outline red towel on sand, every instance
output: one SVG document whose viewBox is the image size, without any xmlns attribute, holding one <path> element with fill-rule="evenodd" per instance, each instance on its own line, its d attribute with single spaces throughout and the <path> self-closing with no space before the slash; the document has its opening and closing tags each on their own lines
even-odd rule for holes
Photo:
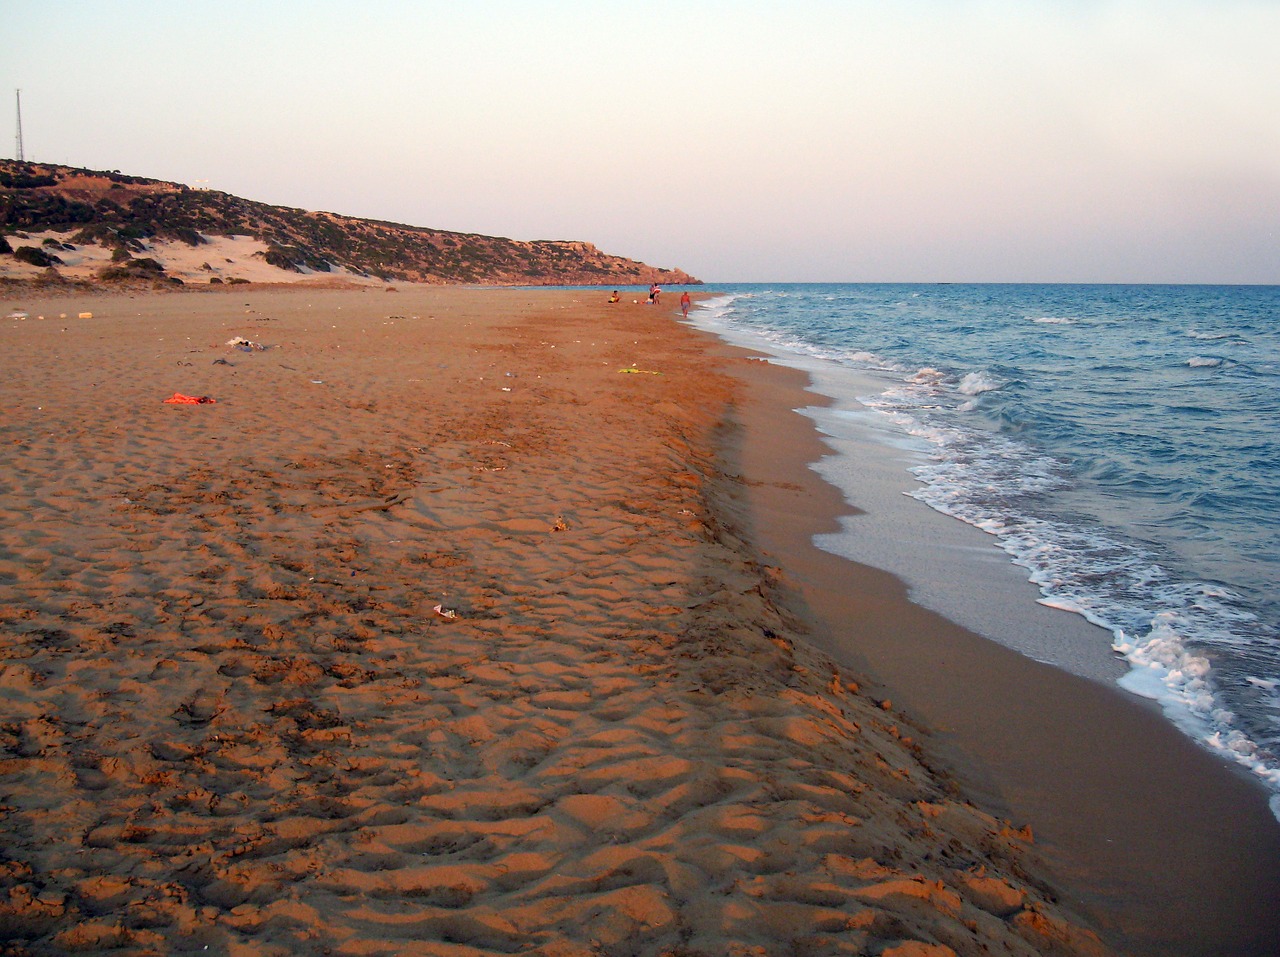
<svg viewBox="0 0 1280 957">
<path fill-rule="evenodd" d="M 179 393 L 176 393 L 171 397 L 162 401 L 165 403 L 172 404 L 204 404 L 215 403 L 217 399 L 207 396 L 191 396 Z"/>
</svg>

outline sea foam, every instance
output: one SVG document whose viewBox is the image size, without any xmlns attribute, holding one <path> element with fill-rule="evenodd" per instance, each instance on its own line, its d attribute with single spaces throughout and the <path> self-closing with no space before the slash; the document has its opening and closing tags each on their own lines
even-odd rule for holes
<svg viewBox="0 0 1280 957">
<path fill-rule="evenodd" d="M 759 336 L 771 348 L 875 374 L 881 391 L 845 396 L 882 417 L 886 434 L 908 436 L 920 444 L 909 468 L 919 484 L 910 496 L 987 534 L 1040 591 L 1040 604 L 1077 613 L 1110 633 L 1105 650 L 1123 655 L 1131 669 L 1122 686 L 1160 701 L 1171 721 L 1205 745 L 1250 768 L 1280 796 L 1280 616 L 1273 583 L 1280 578 L 1280 494 L 1275 485 L 1275 423 L 1280 417 L 1280 289 L 1264 287 L 747 286 L 755 298 L 724 300 L 724 322 Z M 1213 343 L 1215 352 L 1248 347 L 1248 355 L 1186 354 L 1190 340 Z"/>
<path fill-rule="evenodd" d="M 961 380 L 957 388 L 959 392 L 965 395 L 974 396 L 999 389 L 1004 385 L 985 371 L 967 373 Z"/>
</svg>

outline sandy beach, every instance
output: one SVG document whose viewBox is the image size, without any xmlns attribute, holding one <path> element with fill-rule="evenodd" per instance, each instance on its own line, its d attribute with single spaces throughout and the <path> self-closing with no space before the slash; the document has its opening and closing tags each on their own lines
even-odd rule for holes
<svg viewBox="0 0 1280 957">
<path fill-rule="evenodd" d="M 0 953 L 681 955 L 878 954 L 893 956 L 1149 953 L 1185 937 L 1199 953 L 1266 953 L 1276 845 L 1247 832 L 1257 794 L 1224 768 L 1206 765 L 1206 790 L 1134 818 L 1159 775 L 1133 768 L 1117 779 L 1116 817 L 1082 805 L 1114 769 L 1104 761 L 1073 763 L 1087 732 L 1066 715 L 1131 715 L 1088 754 L 1117 756 L 1126 733 L 1161 734 L 1158 718 L 1107 691 L 1035 667 L 911 606 L 893 579 L 813 552 L 807 538 L 841 507 L 809 472 L 817 438 L 794 418 L 804 382 L 674 322 L 673 305 L 605 304 L 605 292 L 398 287 L 394 291 L 242 286 L 220 291 L 43 299 L 7 292 L 4 317 L 0 490 Z M 1180 880 L 1226 882 L 1180 934 L 1159 924 L 1188 898 L 1141 902 L 1107 897 L 1173 887 Z M 1200 848 L 1171 854 L 1163 883 L 1134 884 L 1168 846 Z M 1187 823 L 1213 802 L 1235 838 Z M 946 647 L 947 667 L 921 669 L 922 647 Z M 1201 759 L 1169 739 L 1170 761 Z M 1092 841 L 1121 844 L 1097 860 Z M 175 393 L 214 402 L 168 405 Z"/>
</svg>

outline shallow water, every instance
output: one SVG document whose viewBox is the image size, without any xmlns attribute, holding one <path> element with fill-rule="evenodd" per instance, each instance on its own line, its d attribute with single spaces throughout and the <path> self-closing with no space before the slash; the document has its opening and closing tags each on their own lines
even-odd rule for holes
<svg viewBox="0 0 1280 957">
<path fill-rule="evenodd" d="M 866 508 L 865 441 L 876 439 L 903 493 L 987 536 L 963 532 L 943 549 L 948 571 L 940 576 L 938 528 L 899 538 L 878 563 L 864 527 L 819 540 L 821 547 L 894 570 L 936 610 L 1034 657 L 1092 677 L 1115 676 L 1130 691 L 1157 699 L 1183 731 L 1255 772 L 1275 793 L 1272 808 L 1280 814 L 1280 491 L 1280 287 L 1012 285 L 841 285 L 728 285 L 695 313 L 698 324 L 805 368 L 833 406 L 811 411 L 834 451 L 818 470 Z M 1036 603 L 1080 614 L 1097 628 L 1046 626 Z M 878 504 L 904 517 L 903 505 L 883 498 Z M 1035 585 L 1011 589 L 1011 571 Z"/>
</svg>

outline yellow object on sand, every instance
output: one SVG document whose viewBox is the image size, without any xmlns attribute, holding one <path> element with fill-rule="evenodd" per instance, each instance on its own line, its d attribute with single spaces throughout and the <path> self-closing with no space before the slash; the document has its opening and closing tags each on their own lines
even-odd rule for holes
<svg viewBox="0 0 1280 957">
<path fill-rule="evenodd" d="M 620 373 L 635 374 L 640 374 L 661 375 L 662 373 L 650 370 L 644 370 L 632 367 L 624 368 L 619 370 Z"/>
</svg>

